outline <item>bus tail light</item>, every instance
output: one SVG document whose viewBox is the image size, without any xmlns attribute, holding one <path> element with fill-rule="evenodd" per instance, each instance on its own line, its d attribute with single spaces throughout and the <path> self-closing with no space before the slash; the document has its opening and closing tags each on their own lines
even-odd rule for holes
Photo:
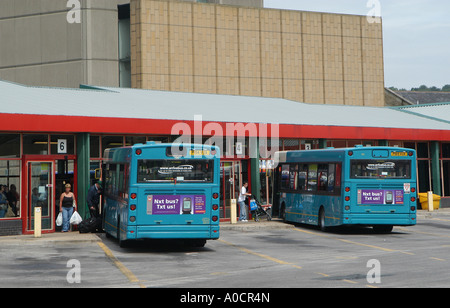
<svg viewBox="0 0 450 308">
<path fill-rule="evenodd" d="M 133 198 L 133 200 L 137 198 L 137 194 L 136 193 L 132 193 L 130 196 L 132 200 Z"/>
<path fill-rule="evenodd" d="M 218 210 L 219 206 L 217 204 L 213 204 L 212 209 L 214 210 Z"/>
<path fill-rule="evenodd" d="M 218 216 L 212 216 L 212 220 L 213 222 L 217 222 L 218 220 Z"/>
<path fill-rule="evenodd" d="M 348 196 L 346 196 L 345 199 L 345 201 L 348 201 L 346 202 L 350 201 L 350 197 Z"/>
<path fill-rule="evenodd" d="M 135 222 L 136 221 L 136 217 L 134 216 L 130 216 L 130 222 Z"/>
<path fill-rule="evenodd" d="M 213 197 L 214 199 L 218 199 L 219 195 L 218 193 L 213 193 Z"/>
<path fill-rule="evenodd" d="M 134 211 L 135 209 L 136 211 L 136 206 L 137 205 L 134 204 L 130 205 L 130 210 Z"/>
<path fill-rule="evenodd" d="M 353 151 L 349 151 L 348 154 L 349 156 L 353 156 Z"/>
<path fill-rule="evenodd" d="M 415 193 L 416 192 L 416 188 L 412 187 L 411 190 L 412 193 Z"/>
<path fill-rule="evenodd" d="M 411 197 L 411 202 L 415 202 L 416 200 L 416 198 L 415 197 Z"/>
<path fill-rule="evenodd" d="M 411 157 L 412 157 L 414 153 L 411 151 L 407 154 Z"/>
<path fill-rule="evenodd" d="M 416 207 L 415 206 L 411 206 L 410 210 L 414 212 L 415 210 L 416 212 Z"/>
<path fill-rule="evenodd" d="M 137 154 L 135 155 L 141 155 L 142 153 L 142 149 L 136 149 L 135 153 Z"/>
<path fill-rule="evenodd" d="M 350 187 L 346 187 L 345 190 L 346 192 L 350 192 L 351 188 L 350 190 Z"/>
</svg>

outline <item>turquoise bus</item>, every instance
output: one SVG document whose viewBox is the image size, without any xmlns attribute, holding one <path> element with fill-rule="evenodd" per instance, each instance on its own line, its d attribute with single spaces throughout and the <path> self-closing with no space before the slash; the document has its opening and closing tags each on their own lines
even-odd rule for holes
<svg viewBox="0 0 450 308">
<path fill-rule="evenodd" d="M 103 226 L 108 237 L 112 236 L 117 238 L 121 247 L 125 246 L 129 241 L 141 239 L 183 239 L 198 247 L 203 247 L 208 239 L 219 239 L 219 230 L 220 154 L 218 148 L 211 146 L 188 144 L 157 144 L 151 141 L 146 144 L 137 144 L 131 147 L 105 149 L 102 173 L 104 192 L 103 196 L 104 201 L 102 210 Z"/>
<path fill-rule="evenodd" d="M 274 187 L 274 211 L 286 221 L 319 226 L 324 231 L 329 227 L 347 225 L 355 225 L 372 226 L 376 232 L 390 233 L 394 226 L 411 226 L 416 224 L 417 189 L 416 172 L 416 154 L 414 150 L 401 148 L 356 146 L 355 148 L 339 149 L 330 148 L 321 150 L 277 152 L 275 156 L 276 167 Z"/>
</svg>

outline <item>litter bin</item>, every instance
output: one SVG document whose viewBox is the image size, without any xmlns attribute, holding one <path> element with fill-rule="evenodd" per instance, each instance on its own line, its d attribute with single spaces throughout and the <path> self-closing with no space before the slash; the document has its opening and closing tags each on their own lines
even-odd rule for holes
<svg viewBox="0 0 450 308">
<path fill-rule="evenodd" d="M 419 201 L 423 210 L 428 210 L 428 194 L 426 193 L 419 193 Z M 441 197 L 437 195 L 433 194 L 433 209 L 436 210 L 440 209 L 440 203 Z"/>
</svg>

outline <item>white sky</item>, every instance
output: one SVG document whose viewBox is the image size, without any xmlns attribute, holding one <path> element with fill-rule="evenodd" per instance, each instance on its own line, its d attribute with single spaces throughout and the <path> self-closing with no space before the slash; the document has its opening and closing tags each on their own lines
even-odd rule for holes
<svg viewBox="0 0 450 308">
<path fill-rule="evenodd" d="M 450 83 L 450 1 L 446 0 L 379 0 L 379 4 L 383 21 L 384 49 L 385 75 L 385 86 L 392 86 L 408 89 L 422 85 L 441 87 Z M 374 3 L 378 0 L 264 0 L 264 7 L 273 8 L 325 12 L 366 15 L 375 7 L 368 2 Z"/>
</svg>

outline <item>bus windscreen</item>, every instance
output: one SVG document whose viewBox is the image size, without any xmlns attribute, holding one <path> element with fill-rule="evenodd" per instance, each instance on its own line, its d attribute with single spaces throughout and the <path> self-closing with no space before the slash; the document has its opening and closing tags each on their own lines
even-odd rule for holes
<svg viewBox="0 0 450 308">
<path fill-rule="evenodd" d="M 351 160 L 351 178 L 356 179 L 411 179 L 411 160 Z"/>
<path fill-rule="evenodd" d="M 193 160 L 181 159 L 179 160 L 138 160 L 138 183 L 178 182 L 201 183 L 212 183 L 214 179 L 213 178 L 214 160 Z"/>
</svg>

